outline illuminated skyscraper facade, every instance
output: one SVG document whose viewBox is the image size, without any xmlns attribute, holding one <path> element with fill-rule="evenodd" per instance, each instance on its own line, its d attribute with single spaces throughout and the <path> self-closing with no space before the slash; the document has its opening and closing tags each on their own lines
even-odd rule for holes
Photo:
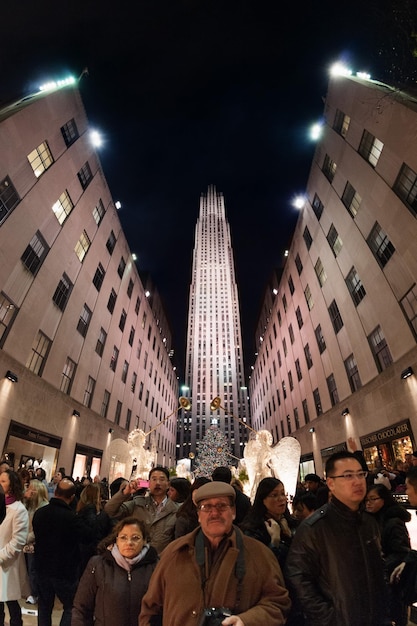
<svg viewBox="0 0 417 626">
<path fill-rule="evenodd" d="M 230 229 L 226 216 L 223 194 L 216 191 L 215 186 L 209 186 L 207 193 L 200 196 L 200 212 L 196 227 L 189 305 L 186 353 L 186 384 L 192 405 L 192 410 L 179 417 L 178 455 L 183 458 L 195 453 L 197 444 L 212 424 L 217 424 L 229 440 L 232 452 L 238 458 L 242 457 L 243 445 L 248 432 L 244 425 L 249 418 L 247 391 L 244 380 L 244 374 L 238 292 L 235 275 Z M 214 397 L 220 397 L 222 407 L 214 412 L 209 408 Z"/>
</svg>

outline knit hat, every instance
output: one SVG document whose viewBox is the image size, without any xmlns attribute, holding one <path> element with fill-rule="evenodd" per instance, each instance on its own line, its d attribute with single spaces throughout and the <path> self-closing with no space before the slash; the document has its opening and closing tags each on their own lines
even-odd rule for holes
<svg viewBox="0 0 417 626">
<path fill-rule="evenodd" d="M 218 481 L 214 481 L 206 484 L 200 487 L 193 492 L 193 500 L 196 505 L 203 500 L 212 498 L 221 497 L 231 497 L 235 503 L 236 494 L 234 489 L 231 485 Z"/>
</svg>

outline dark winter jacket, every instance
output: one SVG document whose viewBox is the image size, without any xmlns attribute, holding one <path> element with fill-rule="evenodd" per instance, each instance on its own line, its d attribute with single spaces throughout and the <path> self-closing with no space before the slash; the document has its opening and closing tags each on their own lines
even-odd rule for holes
<svg viewBox="0 0 417 626">
<path fill-rule="evenodd" d="M 403 561 L 411 548 L 409 535 L 405 523 L 411 521 L 411 515 L 404 507 L 398 504 L 395 504 L 387 507 L 384 506 L 375 516 L 380 527 L 381 535 L 381 545 L 387 573 L 391 574 L 392 570 Z"/>
<path fill-rule="evenodd" d="M 379 530 L 376 520 L 368 513 L 360 511 L 354 512 L 333 497 L 330 503 L 322 507 L 301 523 L 292 541 L 286 563 L 286 580 L 296 595 L 302 607 L 308 626 L 383 626 L 386 613 L 385 592 Z"/>
<path fill-rule="evenodd" d="M 128 572 L 118 565 L 109 550 L 105 550 L 103 554 L 91 558 L 80 580 L 73 605 L 71 626 L 138 626 L 138 620 L 142 598 L 147 589 L 151 575 L 157 563 L 158 557 L 155 549 L 151 546 L 145 557 Z"/>
<path fill-rule="evenodd" d="M 80 572 L 83 572 L 89 560 L 92 556 L 96 555 L 99 542 L 111 533 L 113 525 L 109 515 L 104 511 L 100 511 L 97 515 L 96 508 L 93 504 L 88 504 L 77 513 L 77 516 L 84 520 L 91 527 L 91 536 L 89 539 L 83 538 L 80 543 L 80 551 L 81 557 Z"/>
</svg>

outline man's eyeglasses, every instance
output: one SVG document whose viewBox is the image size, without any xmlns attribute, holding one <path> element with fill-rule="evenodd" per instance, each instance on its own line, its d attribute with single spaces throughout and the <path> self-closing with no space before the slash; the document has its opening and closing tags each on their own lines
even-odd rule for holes
<svg viewBox="0 0 417 626">
<path fill-rule="evenodd" d="M 349 482 L 349 481 L 353 481 L 355 479 L 365 479 L 368 475 L 368 471 L 360 471 L 356 472 L 347 472 L 341 475 L 331 476 L 328 477 L 331 478 L 342 478 Z"/>
<path fill-rule="evenodd" d="M 201 504 L 198 508 L 199 511 L 209 514 L 215 511 L 219 513 L 223 513 L 232 506 L 230 504 L 220 503 L 217 504 Z"/>
<path fill-rule="evenodd" d="M 118 536 L 117 538 L 120 542 L 125 543 L 130 542 L 135 543 L 139 543 L 143 538 L 143 537 L 136 535 L 130 537 L 122 535 L 123 536 Z"/>
</svg>

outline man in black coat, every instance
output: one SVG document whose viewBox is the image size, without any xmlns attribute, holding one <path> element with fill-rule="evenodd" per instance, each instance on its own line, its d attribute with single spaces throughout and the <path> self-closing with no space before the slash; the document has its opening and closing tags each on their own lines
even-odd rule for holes
<svg viewBox="0 0 417 626">
<path fill-rule="evenodd" d="M 235 502 L 236 511 L 235 524 L 239 526 L 251 508 L 251 503 L 249 498 L 245 494 L 235 487 L 234 488 L 236 495 L 236 504 Z M 229 484 L 231 483 L 232 476 L 230 468 L 226 466 L 221 466 L 215 468 L 212 473 L 212 481 L 218 481 L 223 482 Z"/>
<path fill-rule="evenodd" d="M 70 626 L 72 606 L 80 574 L 79 569 L 80 559 L 79 544 L 81 540 L 88 541 L 91 531 L 81 517 L 77 517 L 71 508 L 71 504 L 75 496 L 75 485 L 70 479 L 64 478 L 57 484 L 54 496 L 50 499 L 50 504 L 37 510 L 33 518 L 33 528 L 35 535 L 35 563 L 39 586 L 38 615 L 38 626 L 51 626 L 51 617 L 56 595 L 63 604 L 63 614 L 59 626 Z"/>
<path fill-rule="evenodd" d="M 381 626 L 388 623 L 385 599 L 386 590 L 384 580 L 379 531 L 376 520 L 364 510 L 363 501 L 366 494 L 366 472 L 352 453 L 346 451 L 333 454 L 326 462 L 327 484 L 331 493 L 331 501 L 317 510 L 299 525 L 292 542 L 286 562 L 286 580 L 300 604 L 305 617 L 305 626 Z"/>
</svg>

